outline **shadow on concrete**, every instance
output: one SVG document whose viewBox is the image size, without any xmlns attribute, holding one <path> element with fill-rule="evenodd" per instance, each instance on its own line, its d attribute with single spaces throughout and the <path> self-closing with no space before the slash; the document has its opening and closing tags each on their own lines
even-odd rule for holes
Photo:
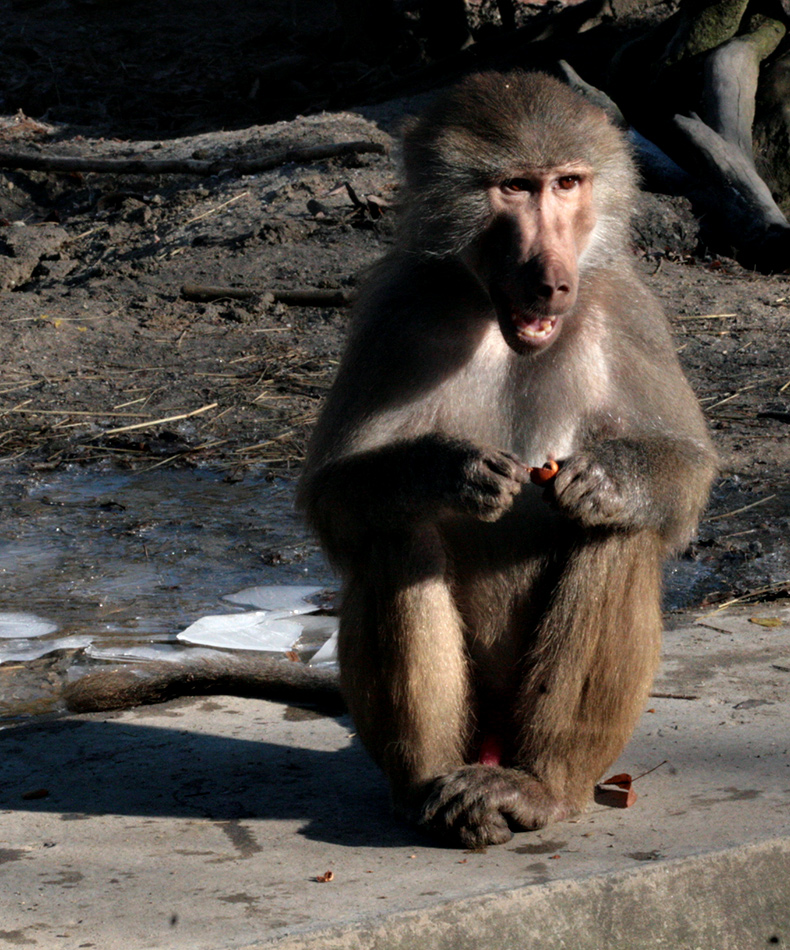
<svg viewBox="0 0 790 950">
<path fill-rule="evenodd" d="M 119 721 L 65 720 L 16 727 L 0 732 L 0 810 L 62 813 L 64 821 L 108 814 L 160 817 L 203 818 L 222 822 L 259 819 L 304 821 L 299 833 L 311 839 L 350 847 L 398 847 L 427 842 L 392 815 L 384 781 L 358 744 L 338 750 L 321 751 L 276 744 L 269 741 L 208 735 L 183 729 L 133 724 Z"/>
</svg>

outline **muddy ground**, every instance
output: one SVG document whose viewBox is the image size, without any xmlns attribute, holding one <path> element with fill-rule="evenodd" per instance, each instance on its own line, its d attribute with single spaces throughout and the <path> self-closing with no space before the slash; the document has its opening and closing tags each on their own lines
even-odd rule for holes
<svg viewBox="0 0 790 950">
<path fill-rule="evenodd" d="M 60 466 L 206 466 L 221 469 L 229 480 L 260 476 L 261 471 L 297 476 L 308 436 L 341 351 L 349 317 L 345 306 L 291 306 L 271 300 L 272 292 L 314 289 L 353 291 L 365 269 L 391 242 L 397 191 L 396 126 L 425 96 L 255 125 L 251 114 L 260 86 L 209 84 L 198 96 L 200 61 L 165 54 L 161 42 L 137 45 L 127 9 L 112 4 L 12 3 L 2 42 L 7 117 L 0 120 L 0 149 L 22 147 L 41 155 L 198 159 L 219 164 L 212 175 L 0 172 L 0 472 L 15 483 Z M 788 592 L 790 536 L 790 287 L 787 276 L 764 277 L 699 251 L 694 219 L 682 200 L 645 196 L 633 229 L 638 266 L 671 315 L 681 360 L 706 410 L 724 466 L 698 539 L 685 558 L 691 602 L 698 605 L 751 594 L 764 599 Z M 388 151 L 307 163 L 288 163 L 258 174 L 239 174 L 233 161 L 275 154 L 286 148 L 353 140 L 381 142 Z M 129 51 L 112 74 L 101 69 L 116 51 L 90 22 L 97 6 L 123 11 Z M 187 283 L 256 291 L 251 299 L 188 300 Z M 252 37 L 253 4 L 240 4 L 233 27 Z M 86 35 L 98 68 L 84 69 Z M 53 14 L 66 9 L 83 20 L 64 23 Z M 41 65 L 50 46 L 51 81 Z M 231 52 L 235 36 L 217 28 Z M 130 90 L 126 111 L 121 106 L 123 88 Z"/>
</svg>

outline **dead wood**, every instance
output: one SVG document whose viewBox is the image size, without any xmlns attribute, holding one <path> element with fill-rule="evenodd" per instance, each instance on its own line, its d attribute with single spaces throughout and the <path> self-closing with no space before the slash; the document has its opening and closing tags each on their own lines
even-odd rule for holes
<svg viewBox="0 0 790 950">
<path fill-rule="evenodd" d="M 706 57 L 704 73 L 704 121 L 716 132 L 726 140 L 739 148 L 749 157 L 753 155 L 752 136 L 760 63 L 773 52 L 785 33 L 785 27 L 777 21 L 766 20 L 752 33 L 732 39 L 710 52 Z"/>
<path fill-rule="evenodd" d="M 674 119 L 674 125 L 694 148 L 704 173 L 717 188 L 713 200 L 709 199 L 710 209 L 727 229 L 729 240 L 737 247 L 762 244 L 769 235 L 775 235 L 772 241 L 782 236 L 790 243 L 790 225 L 774 201 L 769 188 L 757 173 L 751 156 L 716 132 L 696 115 L 690 117 L 677 115 Z M 784 262 L 783 267 L 790 266 L 790 256 Z"/>
<path fill-rule="evenodd" d="M 730 39 L 708 53 L 704 62 L 702 107 L 705 121 L 693 114 L 689 117 L 675 116 L 674 124 L 693 148 L 692 160 L 701 166 L 708 185 L 697 189 L 696 196 L 701 205 L 705 205 L 732 244 L 741 250 L 745 260 L 765 270 L 786 270 L 790 265 L 790 225 L 777 205 L 767 184 L 760 176 L 755 166 L 752 137 L 760 64 L 775 49 L 785 32 L 785 27 L 777 21 L 758 17 L 751 32 Z M 710 182 L 717 190 L 711 193 Z"/>
<path fill-rule="evenodd" d="M 339 142 L 286 150 L 271 155 L 248 159 L 232 159 L 225 157 L 215 160 L 127 158 L 92 158 L 38 154 L 14 150 L 0 150 L 0 168 L 66 173 L 137 174 L 143 175 L 178 174 L 209 176 L 224 171 L 231 171 L 240 175 L 257 173 L 288 164 L 301 164 L 350 155 L 369 153 L 383 154 L 387 150 L 385 144 L 370 141 Z"/>
</svg>

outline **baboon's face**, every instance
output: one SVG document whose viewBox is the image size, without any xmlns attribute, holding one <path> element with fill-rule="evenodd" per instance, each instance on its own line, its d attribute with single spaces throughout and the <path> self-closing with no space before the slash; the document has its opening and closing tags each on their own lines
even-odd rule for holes
<svg viewBox="0 0 790 950">
<path fill-rule="evenodd" d="M 510 173 L 488 186 L 487 196 L 491 211 L 491 224 L 466 256 L 466 260 L 487 288 L 495 308 L 504 338 L 519 353 L 544 349 L 552 344 L 560 334 L 564 318 L 572 310 L 577 298 L 579 279 L 579 259 L 589 243 L 595 224 L 592 169 L 585 165 L 571 164 L 547 169 L 526 168 Z"/>
</svg>

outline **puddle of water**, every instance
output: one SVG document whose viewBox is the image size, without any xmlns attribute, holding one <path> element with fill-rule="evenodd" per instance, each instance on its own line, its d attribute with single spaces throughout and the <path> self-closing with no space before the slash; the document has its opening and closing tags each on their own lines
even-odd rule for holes
<svg viewBox="0 0 790 950">
<path fill-rule="evenodd" d="M 293 482 L 253 475 L 233 483 L 210 471 L 164 470 L 142 473 L 73 469 L 41 477 L 7 476 L 0 487 L 0 580 L 3 611 L 32 614 L 58 627 L 44 638 L 81 635 L 128 644 L 170 639 L 201 616 L 244 609 L 223 602 L 223 597 L 241 588 L 269 584 L 336 586 L 335 580 L 293 509 Z"/>
</svg>

